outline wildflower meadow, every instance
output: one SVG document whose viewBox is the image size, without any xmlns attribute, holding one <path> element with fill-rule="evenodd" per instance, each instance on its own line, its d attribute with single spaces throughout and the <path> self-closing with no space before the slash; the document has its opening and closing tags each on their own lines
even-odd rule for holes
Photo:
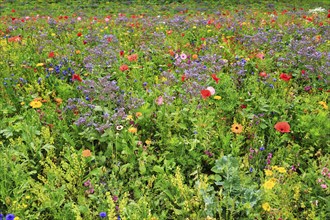
<svg viewBox="0 0 330 220">
<path fill-rule="evenodd" d="M 2 0 L 0 7 L 0 220 L 93 220 L 97 219 L 126 220 L 160 220 L 164 219 L 183 220 L 253 219 L 264 220 L 330 220 L 330 123 L 329 119 L 330 33 L 330 2 L 325 0 L 259 1 L 217 0 L 204 1 L 192 0 L 170 1 L 160 0 L 112 1 Z"/>
</svg>

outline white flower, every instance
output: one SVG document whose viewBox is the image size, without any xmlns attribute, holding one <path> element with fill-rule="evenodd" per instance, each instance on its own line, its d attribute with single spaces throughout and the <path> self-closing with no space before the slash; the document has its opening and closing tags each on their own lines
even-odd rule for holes
<svg viewBox="0 0 330 220">
<path fill-rule="evenodd" d="M 215 89 L 212 87 L 207 87 L 206 91 L 207 90 L 208 90 L 212 93 L 210 94 L 213 95 L 215 94 Z"/>
<path fill-rule="evenodd" d="M 326 9 L 325 9 L 321 7 L 317 7 L 319 8 L 311 9 L 307 12 L 315 14 L 319 13 L 323 13 L 326 12 Z"/>
<path fill-rule="evenodd" d="M 117 127 L 116 125 L 116 129 L 119 131 L 123 129 L 123 126 L 122 125 L 118 125 Z"/>
</svg>

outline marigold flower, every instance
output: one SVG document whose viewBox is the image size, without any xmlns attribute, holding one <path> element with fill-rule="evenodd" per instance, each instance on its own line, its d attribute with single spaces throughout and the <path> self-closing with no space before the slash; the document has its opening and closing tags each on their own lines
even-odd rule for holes
<svg viewBox="0 0 330 220">
<path fill-rule="evenodd" d="M 136 112 L 136 114 L 135 114 L 137 118 L 143 115 L 142 114 L 141 112 Z"/>
<path fill-rule="evenodd" d="M 82 152 L 82 156 L 85 157 L 90 157 L 92 155 L 90 150 L 83 150 Z"/>
<path fill-rule="evenodd" d="M 274 128 L 278 131 L 282 133 L 286 133 L 290 132 L 290 124 L 289 126 L 288 122 L 279 122 L 275 124 Z"/>
<path fill-rule="evenodd" d="M 133 133 L 137 133 L 137 129 L 138 128 L 132 127 L 128 129 L 128 132 Z"/>
<path fill-rule="evenodd" d="M 231 130 L 233 133 L 240 134 L 243 130 L 243 126 L 241 124 L 235 123 L 231 126 Z"/>
<path fill-rule="evenodd" d="M 40 108 L 42 105 L 43 104 L 39 101 L 34 101 L 36 100 L 32 101 L 28 104 L 33 108 Z"/>
<path fill-rule="evenodd" d="M 194 60 L 198 59 L 198 55 L 197 54 L 193 54 L 192 57 L 193 61 Z"/>
<path fill-rule="evenodd" d="M 54 98 L 54 101 L 59 105 L 64 101 L 60 98 Z"/>
<path fill-rule="evenodd" d="M 268 212 L 271 210 L 270 206 L 268 202 L 264 203 L 263 202 L 262 207 L 263 209 Z"/>
</svg>

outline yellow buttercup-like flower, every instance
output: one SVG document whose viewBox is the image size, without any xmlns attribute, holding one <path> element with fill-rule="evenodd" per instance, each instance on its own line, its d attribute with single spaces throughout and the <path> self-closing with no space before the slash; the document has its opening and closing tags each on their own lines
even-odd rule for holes
<svg viewBox="0 0 330 220">
<path fill-rule="evenodd" d="M 126 120 L 132 120 L 133 118 L 133 116 L 131 115 L 127 115 Z"/>
<path fill-rule="evenodd" d="M 37 66 L 36 67 L 44 66 L 44 63 L 39 63 L 35 65 Z"/>
<path fill-rule="evenodd" d="M 223 98 L 220 96 L 214 96 L 214 99 L 219 100 Z"/>
<path fill-rule="evenodd" d="M 42 105 L 43 104 L 39 101 L 32 101 L 28 104 L 33 108 L 40 108 Z"/>
<path fill-rule="evenodd" d="M 270 170 L 263 170 L 265 171 L 265 175 L 268 176 L 272 176 L 273 174 L 274 173 Z"/>
<path fill-rule="evenodd" d="M 286 169 L 283 167 L 278 167 L 277 171 L 281 173 L 286 173 Z"/>
<path fill-rule="evenodd" d="M 271 208 L 268 202 L 264 203 L 263 202 L 262 207 L 263 209 L 268 212 L 272 209 Z"/>
<path fill-rule="evenodd" d="M 274 182 L 272 178 L 271 180 L 266 181 L 263 185 L 265 189 L 270 190 L 275 186 L 275 180 Z"/>
</svg>

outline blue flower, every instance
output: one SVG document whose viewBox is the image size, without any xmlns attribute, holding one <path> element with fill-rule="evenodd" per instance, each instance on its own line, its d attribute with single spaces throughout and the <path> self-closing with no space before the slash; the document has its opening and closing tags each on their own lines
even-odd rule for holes
<svg viewBox="0 0 330 220">
<path fill-rule="evenodd" d="M 0 220 L 3 220 L 3 216 L 4 217 L 2 213 L 0 213 Z"/>
<path fill-rule="evenodd" d="M 102 212 L 98 215 L 102 218 L 105 218 L 107 216 L 106 212 Z"/>
<path fill-rule="evenodd" d="M 6 220 L 14 220 L 15 216 L 14 214 L 7 214 L 6 216 Z"/>
</svg>

